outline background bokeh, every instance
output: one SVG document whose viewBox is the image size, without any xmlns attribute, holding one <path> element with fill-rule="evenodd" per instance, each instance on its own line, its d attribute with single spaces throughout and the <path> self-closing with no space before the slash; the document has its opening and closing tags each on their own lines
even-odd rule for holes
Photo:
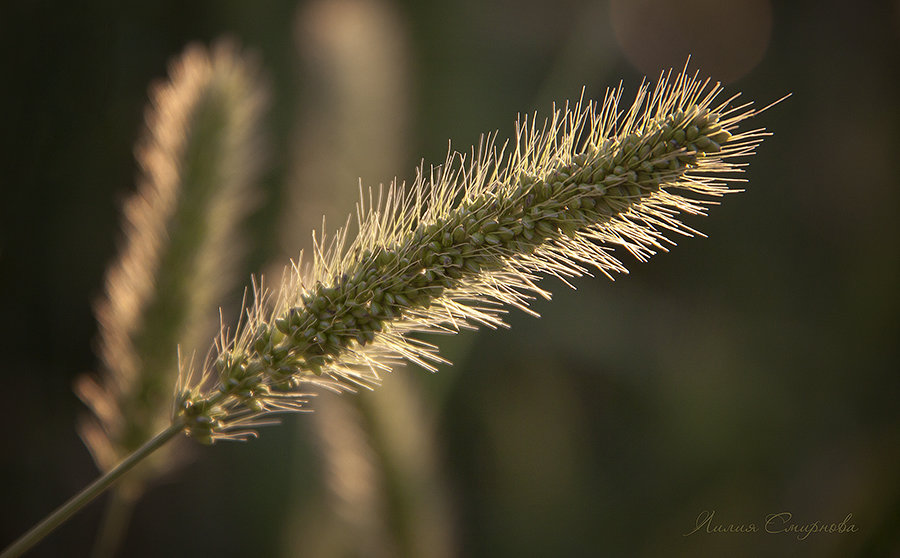
<svg viewBox="0 0 900 558">
<path fill-rule="evenodd" d="M 104 269 L 115 258 L 121 201 L 135 188 L 134 142 L 142 131 L 146 90 L 187 43 L 230 35 L 257 55 L 273 86 L 268 198 L 253 221 L 251 273 L 271 269 L 310 244 L 309 232 L 324 214 L 337 225 L 352 211 L 359 177 L 365 185 L 413 177 L 416 164 L 444 161 L 448 138 L 463 151 L 490 130 L 508 138 L 517 113 L 548 112 L 553 101 L 598 96 L 620 82 L 632 93 L 643 77 L 693 57 L 690 65 L 763 106 L 790 92 L 794 96 L 755 119 L 773 132 L 749 165 L 747 192 L 729 197 L 706 218 L 688 220 L 709 237 L 687 239 L 616 281 L 583 277 L 573 290 L 548 280 L 555 300 L 534 304 L 542 319 L 510 313 L 511 330 L 483 331 L 439 340 L 452 365 L 432 375 L 412 368 L 397 371 L 380 391 L 336 404 L 326 412 L 292 417 L 248 444 L 220 444 L 196 453 L 191 464 L 158 483 L 139 504 L 121 552 L 127 556 L 900 556 L 900 108 L 900 2 L 651 0 L 461 1 L 410 0 L 85 2 L 5 2 L 0 9 L 0 329 L 3 424 L 0 464 L 0 547 L 95 477 L 97 472 L 74 427 L 84 408 L 70 388 L 78 374 L 97 369 L 92 304 L 102 292 Z M 799 523 L 840 521 L 850 514 L 859 532 L 839 535 L 695 534 L 686 537 L 700 513 L 715 510 L 717 523 L 762 523 L 766 514 L 789 511 Z M 88 556 L 103 509 L 95 503 L 42 543 L 33 556 Z"/>
</svg>

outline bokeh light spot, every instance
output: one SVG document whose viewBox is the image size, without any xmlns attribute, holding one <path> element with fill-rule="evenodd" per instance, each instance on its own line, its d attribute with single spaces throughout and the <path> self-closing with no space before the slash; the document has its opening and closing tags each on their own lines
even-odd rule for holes
<svg viewBox="0 0 900 558">
<path fill-rule="evenodd" d="M 731 0 L 724 2 L 717 0 L 611 0 L 611 17 L 616 38 L 627 59 L 644 74 L 654 76 L 664 69 L 682 67 L 690 54 L 691 66 L 723 82 L 733 82 L 750 72 L 763 57 L 771 36 L 772 12 L 769 0 Z"/>
</svg>

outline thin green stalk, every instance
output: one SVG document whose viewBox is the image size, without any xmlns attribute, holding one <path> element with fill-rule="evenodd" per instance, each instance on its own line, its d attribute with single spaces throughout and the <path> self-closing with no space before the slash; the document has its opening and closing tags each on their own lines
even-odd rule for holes
<svg viewBox="0 0 900 558">
<path fill-rule="evenodd" d="M 49 515 L 34 527 L 23 535 L 0 554 L 0 558 L 14 558 L 19 557 L 49 534 L 92 500 L 101 494 L 127 472 L 140 462 L 184 430 L 184 424 L 177 420 L 127 457 L 123 461 L 96 480 Z"/>
</svg>

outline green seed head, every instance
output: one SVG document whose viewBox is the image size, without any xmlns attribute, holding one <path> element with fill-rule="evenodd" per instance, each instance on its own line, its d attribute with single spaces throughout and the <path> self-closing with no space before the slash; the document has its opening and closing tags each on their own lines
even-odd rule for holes
<svg viewBox="0 0 900 558">
<path fill-rule="evenodd" d="M 625 269 L 609 250 L 618 245 L 642 261 L 662 247 L 663 231 L 691 232 L 677 220 L 677 213 L 703 213 L 705 199 L 732 191 L 715 178 L 738 169 L 732 159 L 750 154 L 765 134 L 761 131 L 737 132 L 738 124 L 755 114 L 751 109 L 730 109 L 727 102 L 715 104 L 720 87 L 669 72 L 652 91 L 644 86 L 629 110 L 616 112 L 620 91 L 610 94 L 599 107 L 591 103 L 556 112 L 545 126 L 522 122 L 512 148 L 500 152 L 488 141 L 471 158 L 451 153 L 439 174 L 421 172 L 409 191 L 395 184 L 380 206 L 361 206 L 358 236 L 350 242 L 342 230 L 329 250 L 319 243 L 310 273 L 301 277 L 295 270 L 276 295 L 258 290 L 255 304 L 247 311 L 251 321 L 220 347 L 215 366 L 222 377 L 218 391 L 203 392 L 196 386 L 180 414 L 194 437 L 241 438 L 249 436 L 247 411 L 261 417 L 270 412 L 303 409 L 303 384 L 323 384 L 340 390 L 377 384 L 380 374 L 402 359 L 432 370 L 441 360 L 434 347 L 412 338 L 413 332 L 454 331 L 471 324 L 500 325 L 503 305 L 525 308 L 534 294 L 547 295 L 535 282 L 540 272 L 561 277 L 584 275 L 590 265 L 608 275 Z M 220 416 L 201 404 L 214 401 L 224 411 Z M 251 376 L 255 384 L 242 383 Z"/>
</svg>

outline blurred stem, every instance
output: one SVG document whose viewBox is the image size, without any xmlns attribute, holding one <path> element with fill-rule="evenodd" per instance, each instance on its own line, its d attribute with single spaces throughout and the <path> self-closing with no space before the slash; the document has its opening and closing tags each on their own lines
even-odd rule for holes
<svg viewBox="0 0 900 558">
<path fill-rule="evenodd" d="M 116 466 L 100 477 L 58 508 L 30 530 L 23 535 L 0 554 L 0 558 L 15 558 L 20 556 L 40 541 L 82 508 L 106 490 L 127 472 L 155 451 L 164 445 L 185 429 L 184 424 L 180 421 L 176 421 L 132 453 Z"/>
<path fill-rule="evenodd" d="M 129 524 L 137 498 L 133 491 L 122 490 L 120 486 L 112 490 L 104 512 L 104 516 L 92 553 L 92 558 L 110 558 L 115 555 L 122 541 Z"/>
</svg>

